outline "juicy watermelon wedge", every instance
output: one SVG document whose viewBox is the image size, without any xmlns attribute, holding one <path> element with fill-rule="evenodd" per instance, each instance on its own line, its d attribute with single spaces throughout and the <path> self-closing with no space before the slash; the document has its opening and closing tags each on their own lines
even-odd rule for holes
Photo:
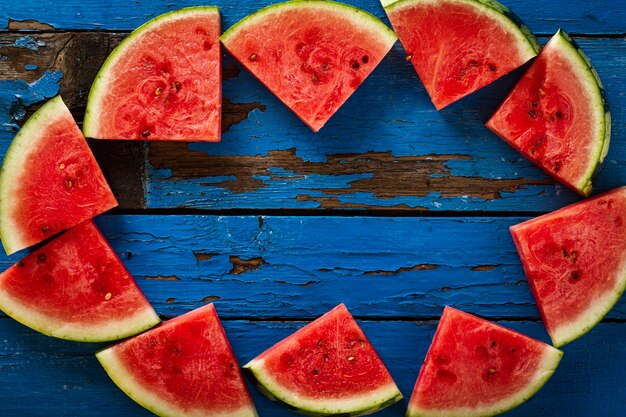
<svg viewBox="0 0 626 417">
<path fill-rule="evenodd" d="M 587 57 L 564 31 L 559 30 L 488 122 L 486 126 L 548 174 L 583 196 L 587 196 L 592 192 L 592 180 L 600 169 L 608 151 L 610 140 L 610 115 L 604 96 L 602 83 Z"/>
<path fill-rule="evenodd" d="M 0 275 L 0 309 L 18 321 L 44 334 L 60 338 L 85 342 L 99 342 L 115 340 L 134 335 L 156 325 L 160 320 L 147 300 L 116 254 L 92 221 L 86 221 L 56 238 L 32 253 Z"/>
<path fill-rule="evenodd" d="M 540 389 L 552 375 L 561 360 L 562 352 L 544 343 L 490 322 L 446 306 L 418 377 L 407 411 L 406 417 L 484 417 L 497 415 L 513 408 L 526 401 Z"/>
<path fill-rule="evenodd" d="M 626 187 L 622 187 L 511 227 L 511 232 L 519 254 L 533 294 L 548 332 L 555 346 L 561 346 L 578 338 L 590 330 L 609 312 L 626 288 Z"/>
<path fill-rule="evenodd" d="M 227 50 L 316 133 L 351 95 L 387 54 L 397 39 L 396 35 L 377 18 L 362 10 L 338 2 L 313 0 L 297 0 L 272 5 L 247 16 L 224 33 L 220 39 Z"/>
<path fill-rule="evenodd" d="M 518 17 L 503 5 L 493 0 L 380 0 L 407 54 L 407 60 L 411 61 L 432 101 L 438 110 L 474 92 L 519 67 L 537 55 L 539 46 L 534 36 Z"/>
<path fill-rule="evenodd" d="M 96 355 L 110 377 L 127 395 L 144 407 L 160 416 L 193 417 L 205 416 L 228 417 L 256 417 L 257 413 L 232 350 L 213 304 L 205 306 L 168 321 L 147 332 L 100 351 Z"/>
<path fill-rule="evenodd" d="M 90 91 L 83 127 L 84 136 L 101 139 L 130 139 L 197 141 L 219 141 L 221 133 L 221 54 L 219 41 L 220 29 L 220 16 L 218 7 L 197 6 L 178 10 L 164 14 L 144 24 L 130 34 L 109 56 L 98 73 Z"/>
<path fill-rule="evenodd" d="M 382 361 L 344 305 L 342 304 L 275 345 L 248 363 L 244 368 L 249 376 L 270 399 L 279 401 L 298 412 L 314 416 L 356 416 L 369 414 L 382 409 L 402 399 L 402 395 Z"/>
<path fill-rule="evenodd" d="M 40 242 L 58 233 L 117 206 L 117 202 L 81 132 L 61 98 L 57 96 L 40 108 L 24 125 L 15 137 L 6 154 L 0 174 L 0 236 L 6 252 L 10 254 Z"/>
</svg>

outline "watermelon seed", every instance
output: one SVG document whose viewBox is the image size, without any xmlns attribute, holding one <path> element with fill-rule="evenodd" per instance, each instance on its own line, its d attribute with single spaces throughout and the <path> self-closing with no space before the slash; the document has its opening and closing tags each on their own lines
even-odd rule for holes
<svg viewBox="0 0 626 417">
<path fill-rule="evenodd" d="M 496 370 L 493 368 L 489 368 L 488 373 L 490 374 L 488 375 L 492 375 L 495 374 Z"/>
<path fill-rule="evenodd" d="M 235 364 L 231 362 L 230 364 L 229 362 L 229 366 L 232 370 L 233 369 L 235 368 Z"/>
<path fill-rule="evenodd" d="M 38 260 L 41 262 L 45 262 L 46 258 L 46 254 L 44 253 L 43 253 L 38 256 Z"/>
<path fill-rule="evenodd" d="M 516 349 L 514 348 L 512 348 L 511 351 L 512 354 L 516 352 Z"/>
<path fill-rule="evenodd" d="M 161 87 L 158 87 L 155 91 L 155 95 L 157 96 L 161 95 L 162 91 Z"/>
<path fill-rule="evenodd" d="M 443 355 L 437 355 L 436 359 L 439 361 L 444 363 L 447 362 L 446 356 L 445 358 Z"/>
<path fill-rule="evenodd" d="M 61 170 L 65 169 L 66 165 L 65 167 L 65 164 L 61 163 L 59 166 L 59 167 Z"/>
<path fill-rule="evenodd" d="M 561 166 L 559 162 L 555 163 L 554 167 L 554 171 L 557 172 L 560 170 Z"/>
<path fill-rule="evenodd" d="M 350 66 L 354 69 L 358 69 L 360 68 L 360 64 L 355 60 L 352 60 L 350 64 Z"/>
<path fill-rule="evenodd" d="M 563 113 L 560 111 L 556 111 L 555 115 L 557 119 L 562 119 L 563 117 Z"/>
<path fill-rule="evenodd" d="M 365 54 L 362 58 L 362 62 L 365 64 L 367 64 L 369 61 L 369 57 L 366 55 Z"/>
<path fill-rule="evenodd" d="M 493 72 L 497 71 L 496 70 L 496 66 L 492 64 L 489 65 L 489 70 Z"/>
<path fill-rule="evenodd" d="M 174 84 L 176 91 L 180 91 L 180 90 L 182 86 L 180 82 L 176 81 L 175 82 Z"/>
<path fill-rule="evenodd" d="M 313 375 L 318 375 L 319 373 L 318 369 L 314 368 L 313 369 L 312 371 Z"/>
<path fill-rule="evenodd" d="M 562 252 L 564 257 L 569 257 L 569 253 L 566 248 L 562 248 Z"/>
<path fill-rule="evenodd" d="M 72 188 L 73 186 L 73 181 L 70 179 L 66 179 L 65 183 L 68 188 Z"/>
<path fill-rule="evenodd" d="M 490 345 L 493 349 L 494 348 L 497 346 L 497 343 L 494 341 L 491 341 Z"/>
<path fill-rule="evenodd" d="M 580 276 L 578 271 L 573 271 L 575 272 L 572 272 L 571 277 L 573 280 L 577 280 L 581 277 Z"/>
<path fill-rule="evenodd" d="M 354 356 L 350 356 L 346 358 L 348 359 L 347 360 L 349 361 L 353 361 L 357 358 Z"/>
<path fill-rule="evenodd" d="M 41 229 L 42 232 L 45 233 L 49 231 L 50 231 L 50 227 L 46 225 L 47 226 L 43 226 Z"/>
<path fill-rule="evenodd" d="M 472 67 L 478 67 L 479 65 L 478 61 L 474 60 L 470 60 L 472 61 L 469 61 L 469 66 Z"/>
<path fill-rule="evenodd" d="M 407 60 L 405 61 L 411 61 L 413 59 L 413 55 L 412 54 L 408 54 L 410 55 L 407 55 L 405 59 Z"/>
<path fill-rule="evenodd" d="M 254 53 L 252 54 L 251 54 L 249 58 L 251 62 L 252 60 L 253 62 L 256 61 L 257 57 L 257 55 L 258 54 Z"/>
<path fill-rule="evenodd" d="M 540 97 L 544 97 L 546 94 L 544 90 L 540 88 L 539 91 L 538 89 L 539 95 Z"/>
<path fill-rule="evenodd" d="M 144 137 L 146 137 L 150 136 L 150 132 L 147 130 L 144 131 L 140 134 Z"/>
<path fill-rule="evenodd" d="M 22 261 L 18 261 L 20 262 L 17 262 L 16 266 L 21 268 L 22 266 L 23 268 L 24 264 Z"/>
<path fill-rule="evenodd" d="M 105 296 L 105 300 L 107 300 L 107 301 L 111 299 L 112 295 L 111 293 L 107 293 Z"/>
<path fill-rule="evenodd" d="M 536 119 L 538 116 L 537 112 L 534 111 L 534 110 L 530 110 L 529 109 L 528 114 L 532 119 Z"/>
<path fill-rule="evenodd" d="M 536 102 L 532 102 L 531 105 L 533 108 L 537 108 L 538 107 L 538 103 Z"/>
</svg>

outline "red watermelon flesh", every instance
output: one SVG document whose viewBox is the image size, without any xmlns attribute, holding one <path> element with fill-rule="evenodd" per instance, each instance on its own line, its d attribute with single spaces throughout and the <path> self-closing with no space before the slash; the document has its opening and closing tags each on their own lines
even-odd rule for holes
<svg viewBox="0 0 626 417">
<path fill-rule="evenodd" d="M 56 238 L 29 255 L 0 275 L 0 309 L 17 320 L 34 329 L 48 335 L 71 340 L 97 342 L 115 340 L 136 334 L 157 324 L 160 320 L 149 303 L 118 257 L 92 221 L 86 221 Z"/>
<path fill-rule="evenodd" d="M 511 227 L 511 232 L 544 323 L 555 346 L 561 346 L 583 335 L 603 318 L 617 301 L 626 288 L 626 187 L 622 187 Z"/>
<path fill-rule="evenodd" d="M 0 175 L 0 234 L 5 250 L 9 254 L 33 245 L 116 206 L 117 202 L 81 132 L 61 98 L 57 96 L 40 108 L 25 124 L 15 137 L 5 157 Z"/>
<path fill-rule="evenodd" d="M 381 0 L 394 29 L 398 35 L 407 54 L 407 60 L 411 61 L 433 103 L 438 110 L 474 92 L 519 67 L 536 55 L 539 49 L 538 43 L 525 25 L 507 8 L 493 0 L 480 1 L 474 0 Z"/>
<path fill-rule="evenodd" d="M 358 325 L 343 304 L 342 304 L 267 350 L 243 367 L 251 377 L 271 399 L 279 400 L 299 412 L 316 416 L 341 415 L 361 415 L 368 414 L 386 407 L 400 400 L 402 396 L 382 361 Z"/>
<path fill-rule="evenodd" d="M 101 139 L 131 139 L 205 141 L 219 141 L 221 133 L 221 85 L 220 16 L 218 7 L 199 7 L 185 8 L 159 16 L 138 28 L 115 49 L 103 65 L 90 91 L 83 128 L 85 136 Z"/>
<path fill-rule="evenodd" d="M 316 133 L 352 94 L 381 61 L 397 39 L 394 33 L 375 17 L 362 10 L 341 3 L 314 0 L 310 1 L 292 1 L 269 6 L 243 19 L 223 34 L 220 39 L 227 50 Z"/>
<path fill-rule="evenodd" d="M 607 109 L 601 82 L 586 56 L 564 31 L 558 31 L 486 125 L 490 129 L 548 174 L 585 197 L 591 193 L 593 176 L 598 172 L 607 153 L 610 140 L 610 114 Z"/>
<path fill-rule="evenodd" d="M 544 343 L 490 322 L 452 308 L 446 307 L 419 374 L 408 408 L 407 417 L 433 417 L 438 416 L 455 417 L 494 416 L 517 406 L 528 399 L 546 383 L 560 362 L 562 352 Z"/>
<path fill-rule="evenodd" d="M 230 417 L 256 417 L 257 413 L 246 386 L 235 356 L 220 322 L 214 306 L 210 304 L 168 321 L 145 333 L 98 352 L 96 356 L 112 379 L 124 392 L 141 405 L 160 416 L 194 417 L 207 416 Z"/>
</svg>

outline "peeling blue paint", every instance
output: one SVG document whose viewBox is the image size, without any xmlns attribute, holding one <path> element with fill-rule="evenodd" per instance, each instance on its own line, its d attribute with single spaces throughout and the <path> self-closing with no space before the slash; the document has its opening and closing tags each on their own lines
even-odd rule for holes
<svg viewBox="0 0 626 417">
<path fill-rule="evenodd" d="M 33 71 L 38 69 L 39 67 L 38 65 L 30 64 L 26 64 L 28 65 L 24 65 L 24 69 L 28 71 Z"/>
<path fill-rule="evenodd" d="M 15 46 L 20 48 L 27 49 L 33 51 L 38 52 L 40 47 L 45 47 L 46 45 L 45 41 L 38 40 L 30 36 L 19 37 L 15 42 Z"/>
<path fill-rule="evenodd" d="M 19 128 L 17 121 L 22 120 L 26 113 L 26 107 L 53 97 L 58 94 L 60 87 L 60 81 L 64 74 L 60 71 L 52 71 L 47 70 L 42 77 L 30 83 L 20 80 L 0 80 L 0 122 L 0 139 L 11 138 Z M 6 151 L 6 147 L 4 147 L 3 152 Z"/>
</svg>

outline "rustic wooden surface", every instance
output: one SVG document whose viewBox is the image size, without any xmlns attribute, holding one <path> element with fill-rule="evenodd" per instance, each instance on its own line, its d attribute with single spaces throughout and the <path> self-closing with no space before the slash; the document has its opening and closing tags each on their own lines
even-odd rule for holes
<svg viewBox="0 0 626 417">
<path fill-rule="evenodd" d="M 521 74 L 521 70 L 441 112 L 435 111 L 398 43 L 386 59 L 319 134 L 313 134 L 267 90 L 225 55 L 224 67 L 224 136 L 220 144 L 202 144 L 89 141 L 121 204 L 120 208 L 96 220 L 163 319 L 172 317 L 212 301 L 218 309 L 239 360 L 244 363 L 265 348 L 338 303 L 345 302 L 357 318 L 391 370 L 403 393 L 408 397 L 443 306 L 448 304 L 490 318 L 544 340 L 548 341 L 508 232 L 508 226 L 578 200 L 577 196 L 552 181 L 481 125 Z M 106 55 L 135 27 L 163 12 L 197 3 L 193 1 L 6 0 L 0 4 L 0 156 L 4 154 L 17 129 L 45 100 L 60 93 L 80 124 L 90 85 Z M 0 416 L 149 416 L 113 385 L 92 355 L 99 346 L 61 341 L 42 336 L 0 314 Z M 522 18 L 544 43 L 560 27 L 570 32 L 589 55 L 604 82 L 613 117 L 613 138 L 607 161 L 598 181 L 598 191 L 626 184 L 626 96 L 626 10 L 622 0 L 533 2 L 509 0 L 504 2 Z M 565 358 L 552 380 L 531 400 L 507 416 L 626 416 L 625 353 L 626 301 L 622 300 L 590 334 L 564 348 Z M 224 28 L 271 1 L 220 0 Z M 262 417 L 294 415 L 252 392 Z M 348 0 L 384 19 L 384 12 L 376 0 Z M 404 402 L 376 415 L 402 416 Z M 24 255 L 0 256 L 0 271 Z"/>
</svg>

